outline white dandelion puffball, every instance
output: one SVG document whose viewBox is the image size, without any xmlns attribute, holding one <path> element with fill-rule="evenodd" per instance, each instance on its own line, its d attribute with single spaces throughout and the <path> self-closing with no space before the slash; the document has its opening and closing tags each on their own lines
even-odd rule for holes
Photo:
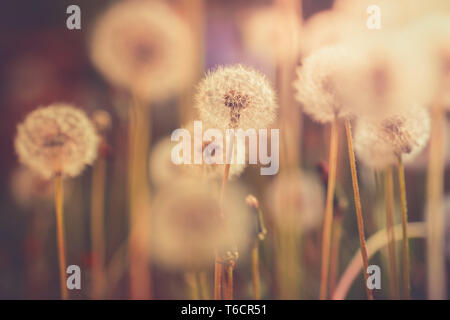
<svg viewBox="0 0 450 320">
<path fill-rule="evenodd" d="M 240 65 L 234 65 L 232 66 L 220 66 L 216 69 L 207 73 L 205 77 L 200 83 L 198 87 L 195 106 L 198 111 L 200 118 L 212 128 L 223 129 L 231 128 L 252 129 L 268 128 L 275 119 L 277 106 L 274 90 L 265 76 L 256 70 Z"/>
<path fill-rule="evenodd" d="M 433 100 L 435 88 L 435 72 L 430 66 L 428 56 L 420 43 L 404 31 L 400 31 L 369 38 L 357 38 L 347 45 L 359 53 L 364 58 L 353 61 L 346 72 L 342 72 L 339 78 L 340 85 L 338 94 L 342 103 L 358 116 L 370 115 L 383 118 L 396 113 L 402 113 L 401 109 L 406 108 L 411 105 L 428 106 Z"/>
<path fill-rule="evenodd" d="M 348 107 L 348 105 L 342 103 L 340 94 L 341 90 L 341 83 L 340 79 L 349 69 L 353 64 L 357 64 L 364 57 L 350 47 L 344 46 L 333 46 L 331 47 L 324 47 L 318 50 L 305 59 L 302 65 L 297 68 L 297 78 L 294 82 L 294 86 L 296 90 L 296 100 L 302 104 L 304 112 L 318 122 L 323 123 L 330 122 L 337 118 L 344 118 L 352 116 L 353 110 Z"/>
<path fill-rule="evenodd" d="M 131 0 L 116 3 L 103 14 L 98 20 L 91 38 L 91 59 L 100 72 L 114 85 L 131 91 L 142 99 L 154 101 L 160 101 L 188 86 L 193 78 L 194 71 L 193 66 L 194 50 L 192 32 L 189 27 L 164 1 L 154 1 Z"/>
<path fill-rule="evenodd" d="M 306 232 L 314 229 L 320 226 L 323 220 L 324 208 L 324 191 L 320 180 L 316 175 L 306 172 L 297 171 L 288 173 L 280 173 L 275 179 L 267 190 L 267 198 L 269 201 L 271 216 L 274 222 L 279 226 L 283 228 L 293 228 L 298 231 L 302 231 Z"/>
<path fill-rule="evenodd" d="M 44 177 L 48 179 L 58 174 L 65 176 L 75 177 L 80 174 L 86 165 L 91 165 L 97 157 L 99 139 L 94 125 L 83 111 L 67 104 L 56 103 L 47 107 L 39 108 L 30 113 L 21 124 L 18 125 L 18 131 L 15 141 L 15 148 L 21 162 Z"/>
<path fill-rule="evenodd" d="M 244 23 L 242 27 L 243 33 L 243 42 L 249 52 L 258 56 L 265 58 L 270 61 L 276 62 L 282 60 L 290 60 L 295 59 L 298 55 L 300 50 L 301 30 L 301 21 L 297 13 L 291 10 L 284 10 L 277 7 L 267 7 L 252 11 L 249 16 L 243 19 Z"/>
<path fill-rule="evenodd" d="M 383 119 L 364 117 L 358 119 L 354 134 L 354 146 L 357 157 L 367 166 L 379 170 L 398 163 L 399 158 L 405 161 L 412 161 L 424 148 L 428 142 L 430 134 L 430 117 L 427 109 L 420 107 L 412 107 L 405 110 L 400 114 Z"/>
<path fill-rule="evenodd" d="M 429 15 L 422 19 L 412 26 L 411 30 L 407 30 L 417 36 L 420 45 L 426 49 L 429 55 L 428 58 L 433 64 L 432 68 L 436 71 L 436 96 L 439 100 L 439 103 L 443 103 L 445 108 L 450 109 L 450 26 L 450 12 L 445 14 L 443 13 Z"/>
<path fill-rule="evenodd" d="M 351 35 L 364 31 L 366 31 L 367 27 L 358 27 L 352 20 L 345 17 L 334 10 L 326 10 L 318 13 L 309 18 L 305 23 L 304 30 L 301 41 L 301 51 L 304 56 L 309 56 L 318 50 L 323 47 L 330 47 L 338 45 Z"/>
<path fill-rule="evenodd" d="M 197 181 L 180 179 L 166 186 L 157 194 L 153 209 L 153 243 L 152 253 L 156 262 L 168 268 L 184 270 L 200 269 L 210 266 L 214 259 L 215 250 L 221 252 L 232 251 L 236 247 L 241 250 L 246 247 L 250 233 L 250 212 L 245 204 L 244 197 L 245 193 L 241 193 L 239 187 L 234 186 L 229 188 L 224 209 L 225 220 L 220 217 L 220 199 L 212 194 L 210 185 Z"/>
</svg>

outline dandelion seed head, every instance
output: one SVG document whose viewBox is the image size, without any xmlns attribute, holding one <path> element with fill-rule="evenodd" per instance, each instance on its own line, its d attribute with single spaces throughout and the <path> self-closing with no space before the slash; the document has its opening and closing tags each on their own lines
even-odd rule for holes
<svg viewBox="0 0 450 320">
<path fill-rule="evenodd" d="M 171 269 L 191 270 L 206 268 L 214 261 L 214 253 L 216 249 L 222 252 L 233 250 L 233 243 L 240 249 L 247 245 L 250 229 L 248 220 L 250 216 L 249 211 L 246 207 L 242 194 L 243 190 L 234 184 L 226 197 L 226 203 L 224 209 L 225 220 L 220 219 L 220 202 L 218 198 L 213 196 L 208 184 L 181 179 L 178 181 L 165 187 L 157 194 L 154 205 L 153 230 L 154 239 L 152 253 L 155 257 L 155 261 Z"/>
<path fill-rule="evenodd" d="M 322 185 L 319 178 L 313 174 L 305 172 L 295 171 L 296 172 L 282 173 L 278 174 L 267 191 L 269 202 L 271 217 L 276 224 L 283 228 L 293 228 L 297 230 L 306 232 L 314 229 L 320 226 L 323 218 L 324 208 L 324 193 Z"/>
<path fill-rule="evenodd" d="M 300 20 L 295 11 L 281 9 L 277 7 L 267 7 L 252 11 L 245 19 L 242 27 L 243 33 L 243 41 L 248 51 L 257 56 L 260 56 L 270 61 L 291 60 L 297 57 L 300 51 L 301 25 Z"/>
<path fill-rule="evenodd" d="M 403 161 L 412 161 L 424 148 L 428 141 L 430 133 L 430 118 L 427 109 L 420 107 L 412 107 L 409 109 L 405 109 L 401 114 L 393 115 L 384 119 L 376 119 L 367 117 L 363 117 L 358 120 L 355 130 L 354 146 L 356 154 L 361 161 L 367 166 L 376 169 L 383 169 L 390 165 L 396 165 L 400 156 Z"/>
<path fill-rule="evenodd" d="M 352 49 L 360 53 L 361 59 L 350 61 L 348 72 L 341 72 L 339 76 L 339 93 L 340 101 L 357 116 L 368 116 L 384 118 L 400 113 L 411 105 L 426 106 L 433 100 L 435 83 L 435 73 L 426 62 L 427 57 L 424 51 L 419 49 L 419 44 L 414 42 L 409 35 L 404 32 L 392 32 L 388 35 L 374 36 L 370 40 L 358 38 L 352 42 Z M 413 50 L 410 48 L 418 48 Z"/>
<path fill-rule="evenodd" d="M 450 12 L 448 13 L 431 14 L 414 24 L 411 33 L 416 35 L 421 47 L 424 47 L 428 54 L 428 57 L 432 64 L 431 68 L 437 72 L 435 73 L 436 79 L 436 95 L 448 110 L 450 107 L 450 25 Z"/>
<path fill-rule="evenodd" d="M 277 106 L 275 99 L 275 94 L 271 85 L 264 75 L 253 69 L 239 65 L 220 67 L 207 73 L 205 77 L 201 82 L 198 87 L 196 98 L 196 109 L 198 110 L 200 118 L 211 127 L 220 129 L 235 128 L 241 128 L 245 130 L 252 128 L 256 129 L 269 127 L 275 118 Z"/>
<path fill-rule="evenodd" d="M 100 72 L 114 85 L 128 90 L 137 95 L 142 99 L 157 101 L 162 100 L 175 93 L 187 87 L 193 78 L 194 70 L 193 65 L 194 53 L 192 37 L 192 32 L 184 21 L 174 13 L 168 5 L 159 1 L 130 0 L 117 3 L 108 9 L 98 20 L 91 39 L 91 59 Z"/>
<path fill-rule="evenodd" d="M 361 58 L 355 51 L 345 46 L 334 46 L 332 47 L 323 47 L 305 59 L 302 65 L 297 68 L 297 78 L 294 83 L 296 91 L 296 100 L 302 104 L 304 112 L 320 123 L 332 122 L 335 118 L 348 117 L 352 116 L 352 110 L 342 103 L 340 95 L 341 88 L 340 77 L 348 70 L 347 66 L 350 62 L 354 63 Z"/>
<path fill-rule="evenodd" d="M 61 103 L 57 103 L 49 106 L 37 109 L 30 113 L 21 124 L 18 125 L 18 131 L 15 140 L 15 148 L 21 162 L 47 179 L 57 174 L 73 177 L 79 175 L 86 165 L 92 164 L 96 158 L 99 139 L 94 126 L 84 112 L 70 105 Z"/>
</svg>

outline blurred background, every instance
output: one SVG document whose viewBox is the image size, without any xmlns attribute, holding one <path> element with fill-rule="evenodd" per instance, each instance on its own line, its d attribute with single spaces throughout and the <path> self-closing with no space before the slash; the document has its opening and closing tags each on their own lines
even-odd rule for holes
<svg viewBox="0 0 450 320">
<path fill-rule="evenodd" d="M 125 299 L 129 297 L 123 250 L 123 245 L 127 238 L 128 222 L 126 203 L 126 160 L 123 155 L 127 153 L 126 97 L 121 92 L 111 88 L 93 66 L 89 57 L 89 40 L 95 18 L 115 1 L 98 0 L 94 1 L 46 0 L 33 1 L 17 0 L 3 0 L 0 5 L 0 177 L 0 299 L 59 299 L 59 288 L 55 226 L 52 193 L 53 183 L 30 178 L 30 174 L 18 162 L 13 143 L 17 124 L 24 119 L 25 115 L 37 107 L 60 101 L 69 102 L 81 107 L 90 115 L 97 109 L 107 110 L 112 117 L 112 129 L 105 137 L 107 153 L 106 248 L 105 261 L 114 279 L 105 297 L 112 299 Z M 267 75 L 272 83 L 277 83 L 277 70 L 272 63 L 253 54 L 243 46 L 241 22 L 252 9 L 272 5 L 271 0 L 166 0 L 179 14 L 189 20 L 194 30 L 204 30 L 196 35 L 201 40 L 197 81 L 203 76 L 203 72 L 217 65 L 241 63 L 255 67 Z M 92 255 L 89 227 L 90 219 L 90 194 L 92 171 L 90 166 L 83 174 L 67 183 L 66 194 L 66 218 L 67 262 L 82 267 L 82 289 L 70 291 L 71 299 L 90 299 Z M 343 203 L 343 232 L 338 269 L 343 270 L 357 251 L 359 246 L 346 151 L 341 149 L 338 194 Z M 181 94 L 157 103 L 152 109 L 152 146 L 178 128 L 185 117 L 178 105 L 191 101 L 197 83 L 193 82 L 191 87 Z M 328 131 L 305 116 L 300 121 L 304 140 L 299 144 L 303 168 L 320 178 L 320 164 L 327 160 Z M 320 249 L 321 227 L 320 223 L 303 239 L 302 268 L 303 277 L 300 293 L 292 294 L 293 298 L 316 299 L 320 280 Z M 263 298 L 274 299 L 282 297 L 275 275 L 273 220 L 267 218 L 268 237 L 261 248 L 261 289 Z M 153 283 L 153 297 L 157 299 L 187 299 L 184 275 L 155 265 L 151 268 Z M 422 221 L 426 167 L 419 164 L 407 167 L 409 221 Z M 412 296 L 417 299 L 426 298 L 424 241 L 411 241 Z M 370 187 L 362 189 L 363 207 L 372 209 L 366 220 L 366 235 L 376 233 L 383 218 L 378 218 L 374 194 L 378 191 L 371 174 L 362 170 L 360 179 Z M 240 178 L 250 192 L 259 198 L 264 212 L 270 212 L 270 204 L 263 200 L 274 177 L 259 176 L 259 168 L 248 168 Z M 244 299 L 252 297 L 249 255 L 241 254 L 236 279 L 236 297 Z M 297 11 L 305 23 L 318 12 L 332 8 L 334 0 L 303 0 Z M 81 30 L 67 30 L 66 25 L 66 7 L 75 3 L 81 7 Z M 365 298 L 362 278 L 356 280 L 347 297 L 353 299 Z M 385 253 L 374 257 L 373 264 L 386 265 Z M 376 298 L 389 298 L 388 294 L 381 290 Z M 192 14 L 193 8 L 200 10 L 201 14 Z M 383 272 L 383 286 L 388 285 Z"/>
</svg>

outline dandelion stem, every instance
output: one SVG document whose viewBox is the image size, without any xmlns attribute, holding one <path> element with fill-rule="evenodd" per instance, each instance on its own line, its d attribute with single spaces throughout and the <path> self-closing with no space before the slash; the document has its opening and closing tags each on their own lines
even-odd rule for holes
<svg viewBox="0 0 450 320">
<path fill-rule="evenodd" d="M 407 228 L 408 222 L 407 203 L 405 182 L 405 178 L 403 162 L 401 158 L 399 158 L 398 169 L 398 174 L 400 194 L 402 213 L 402 227 L 403 249 L 402 255 L 403 277 L 403 295 L 404 299 L 410 299 L 410 272 L 409 259 L 410 254 L 409 249 L 408 232 Z"/>
<path fill-rule="evenodd" d="M 329 160 L 329 172 L 327 188 L 327 194 L 322 241 L 322 257 L 321 274 L 320 297 L 322 300 L 327 298 L 327 290 L 329 267 L 330 249 L 331 235 L 333 220 L 333 204 L 336 181 L 337 161 L 339 140 L 338 125 L 336 118 L 331 125 L 330 145 Z"/>
<path fill-rule="evenodd" d="M 427 175 L 427 225 L 428 229 L 427 250 L 427 257 L 428 273 L 427 286 L 428 294 L 430 299 L 446 299 L 446 278 L 445 255 L 445 218 L 443 202 L 444 187 L 445 151 L 445 132 L 446 130 L 444 109 L 439 102 L 432 109 L 432 119 L 431 136 L 429 156 L 429 165 Z"/>
<path fill-rule="evenodd" d="M 254 298 L 256 300 L 260 300 L 260 284 L 259 263 L 259 242 L 260 241 L 256 240 L 252 249 L 252 272 L 253 278 Z"/>
<path fill-rule="evenodd" d="M 214 299 L 217 300 L 221 300 L 222 298 L 222 283 L 223 269 L 223 265 L 222 260 L 219 254 L 220 253 L 216 253 L 215 261 L 214 278 Z"/>
<path fill-rule="evenodd" d="M 148 172 L 147 158 L 149 149 L 150 139 L 150 113 L 148 109 L 136 95 L 134 95 L 134 102 L 130 111 L 130 144 L 131 148 L 130 152 L 129 175 L 129 201 L 130 223 L 129 254 L 130 263 L 129 267 L 130 285 L 130 293 L 131 299 L 145 299 L 150 298 L 151 292 L 150 280 L 148 247 L 150 242 L 149 235 L 144 231 L 150 228 L 139 228 L 143 220 L 150 213 L 149 196 L 150 192 L 147 180 Z"/>
<path fill-rule="evenodd" d="M 341 300 L 345 298 L 353 282 L 361 271 L 362 265 L 359 252 L 356 252 L 354 256 L 342 275 L 332 298 L 334 300 Z M 367 241 L 368 258 L 371 258 L 381 249 L 388 244 L 389 241 L 387 229 L 383 229 L 371 236 Z M 413 223 L 408 223 L 408 238 L 426 238 L 426 224 L 423 222 L 415 222 Z M 395 230 L 398 234 L 402 226 L 400 225 L 396 225 Z M 398 237 L 394 240 L 400 240 Z"/>
<path fill-rule="evenodd" d="M 68 293 L 66 283 L 66 260 L 65 251 L 64 228 L 63 206 L 64 200 L 62 175 L 58 174 L 55 178 L 55 203 L 56 211 L 57 233 L 57 238 L 59 261 L 60 285 L 61 292 L 61 296 L 63 300 L 68 300 Z"/>
<path fill-rule="evenodd" d="M 332 242 L 330 258 L 330 270 L 329 290 L 332 294 L 335 290 L 338 271 L 339 261 L 340 242 L 342 231 L 342 217 L 335 217 L 333 225 L 332 238 Z"/>
<path fill-rule="evenodd" d="M 200 294 L 198 280 L 196 274 L 192 272 L 186 272 L 185 275 L 185 281 L 188 288 L 189 298 L 191 300 L 199 300 L 199 292 Z"/>
<path fill-rule="evenodd" d="M 234 266 L 232 260 L 230 263 L 227 263 L 226 273 L 227 271 L 227 278 L 226 293 L 224 299 L 227 300 L 232 300 L 233 298 L 233 276 Z"/>
<path fill-rule="evenodd" d="M 356 168 L 355 154 L 354 154 L 352 134 L 351 125 L 350 120 L 346 119 L 345 122 L 347 141 L 349 156 L 354 196 L 355 205 L 357 220 L 360 243 L 361 253 L 364 269 L 364 273 L 363 271 L 365 285 L 367 296 L 369 300 L 373 300 L 373 295 L 372 291 L 368 288 L 367 284 L 368 274 L 367 276 L 368 260 L 364 229 L 364 224 L 362 212 L 357 173 Z"/>
<path fill-rule="evenodd" d="M 106 159 L 101 155 L 93 168 L 92 185 L 91 210 L 91 233 L 93 257 L 92 276 L 93 281 L 92 284 L 92 299 L 102 299 L 104 294 L 105 277 L 104 262 L 105 264 L 104 223 L 104 209 L 105 189 Z"/>
<path fill-rule="evenodd" d="M 200 272 L 198 276 L 199 278 L 200 291 L 202 299 L 207 300 L 209 300 L 210 299 L 208 291 L 208 283 L 206 274 L 203 270 L 202 272 Z"/>
<path fill-rule="evenodd" d="M 391 295 L 394 300 L 398 298 L 397 271 L 396 252 L 395 242 L 394 217 L 394 194 L 393 177 L 392 168 L 391 166 L 385 170 L 385 190 L 386 212 L 386 221 L 388 236 L 388 252 L 390 287 Z"/>
</svg>

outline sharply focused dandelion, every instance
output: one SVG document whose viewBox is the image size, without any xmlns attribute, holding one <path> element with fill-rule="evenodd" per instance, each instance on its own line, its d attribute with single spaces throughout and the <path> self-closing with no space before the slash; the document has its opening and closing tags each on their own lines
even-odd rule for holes
<svg viewBox="0 0 450 320">
<path fill-rule="evenodd" d="M 219 66 L 216 70 L 209 72 L 199 85 L 196 97 L 196 105 L 200 118 L 210 127 L 225 130 L 230 128 L 235 129 L 239 128 L 244 130 L 251 129 L 257 130 L 263 128 L 267 129 L 271 124 L 275 118 L 277 106 L 275 99 L 275 94 L 271 85 L 264 75 L 253 69 L 239 65 L 232 66 Z M 215 298 L 220 300 L 221 275 L 222 272 L 221 267 L 220 257 L 216 257 L 215 282 Z M 221 196 L 224 207 L 227 180 L 229 175 L 230 168 L 230 164 L 226 162 L 223 176 Z M 233 147 L 232 143 L 228 143 L 232 146 L 227 145 L 227 152 L 226 159 L 230 158 Z M 232 286 L 232 272 L 233 264 L 228 272 L 229 279 Z"/>
<path fill-rule="evenodd" d="M 57 224 L 61 294 L 63 299 L 67 299 L 65 251 L 63 213 L 63 177 L 75 177 L 81 173 L 85 166 L 93 163 L 97 155 L 98 137 L 94 126 L 84 112 L 68 104 L 53 104 L 47 107 L 40 108 L 30 113 L 22 123 L 18 125 L 18 131 L 15 141 L 16 150 L 20 161 L 45 178 L 54 178 L 56 186 L 55 199 Z"/>
<path fill-rule="evenodd" d="M 340 93 L 341 89 L 341 79 L 353 64 L 364 58 L 358 51 L 346 46 L 337 46 L 333 47 L 324 47 L 305 59 L 304 63 L 297 70 L 298 79 L 293 83 L 297 91 L 296 98 L 303 105 L 303 110 L 315 120 L 322 123 L 331 122 L 331 127 L 329 161 L 330 168 L 328 177 L 326 203 L 323 232 L 322 249 L 322 261 L 320 299 L 326 299 L 328 282 L 331 239 L 331 235 L 333 223 L 333 204 L 336 182 L 337 161 L 339 140 L 338 133 L 338 119 L 343 118 L 345 122 L 347 141 L 352 178 L 358 228 L 360 239 L 361 253 L 365 269 L 367 269 L 368 263 L 367 252 L 365 246 L 364 226 L 359 193 L 359 189 L 353 147 L 350 118 L 355 115 L 356 110 L 343 103 Z M 367 295 L 369 299 L 373 298 L 371 290 L 367 288 Z M 367 282 L 367 274 L 364 273 L 364 278 Z"/>
<path fill-rule="evenodd" d="M 196 107 L 199 113 L 200 118 L 211 127 L 223 129 L 234 128 L 240 128 L 244 130 L 253 129 L 268 128 L 275 119 L 277 105 L 275 99 L 275 94 L 271 85 L 265 76 L 256 70 L 241 65 L 221 67 L 209 72 L 201 82 L 198 87 L 196 99 Z"/>
<path fill-rule="evenodd" d="M 111 83 L 117 86 L 128 90 L 142 99 L 148 101 L 162 100 L 186 87 L 193 76 L 193 48 L 191 31 L 182 19 L 176 15 L 168 5 L 159 1 L 149 1 L 133 0 L 119 2 L 106 11 L 98 20 L 91 39 L 91 57 L 94 64 Z"/>
</svg>

